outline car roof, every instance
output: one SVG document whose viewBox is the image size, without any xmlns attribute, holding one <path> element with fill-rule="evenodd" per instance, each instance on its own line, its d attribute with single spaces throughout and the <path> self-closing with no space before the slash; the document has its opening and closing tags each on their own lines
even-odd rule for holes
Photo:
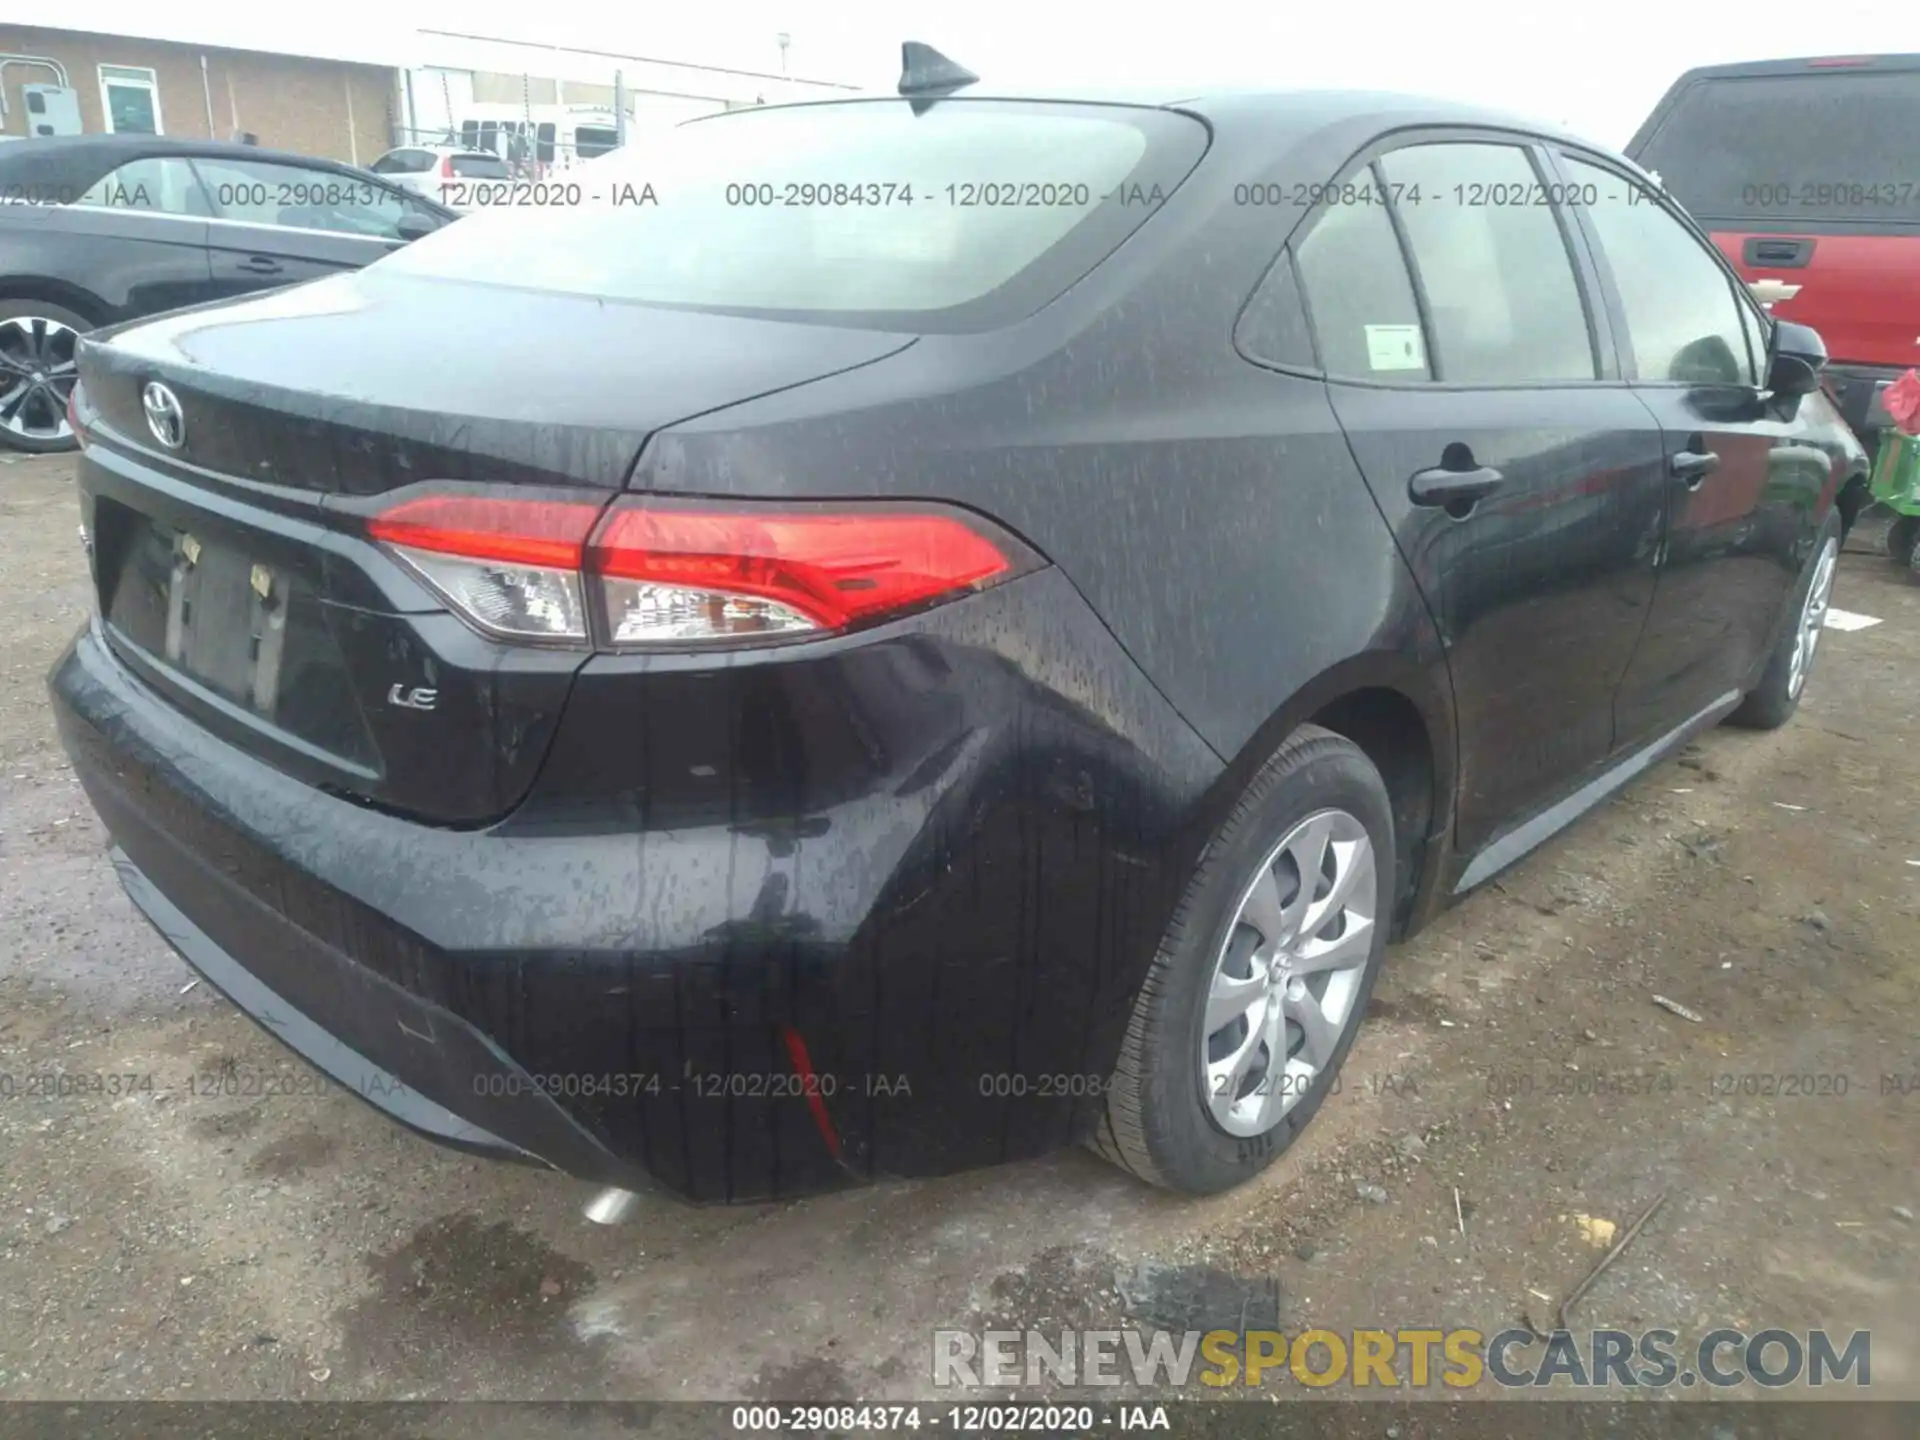
<svg viewBox="0 0 1920 1440">
<path fill-rule="evenodd" d="M 1685 72 L 1677 79 L 1673 88 L 1702 79 L 1817 73 L 1841 74 L 1871 72 L 1920 70 L 1920 52 L 1880 55 L 1853 55 L 1805 57 L 1719 64 L 1696 67 Z"/>
<path fill-rule="evenodd" d="M 130 161 L 159 156 L 244 159 L 298 164 L 358 174 L 357 168 L 337 161 L 237 143 L 150 135 L 84 135 L 56 137 L 37 137 L 20 146 L 0 152 L 0 178 L 11 184 L 88 188 L 102 176 Z"/>
<path fill-rule="evenodd" d="M 1385 91 L 1211 87 L 1173 84 L 1078 88 L 994 86 L 982 81 L 946 97 L 923 97 L 932 104 L 986 101 L 1123 105 L 1176 110 L 1239 125 L 1267 124 L 1303 135 L 1328 126 L 1380 121 L 1383 129 L 1417 125 L 1494 127 L 1605 149 L 1554 124 L 1500 109 L 1434 97 Z M 719 113 L 684 122 L 692 124 L 734 115 L 764 113 L 772 110 L 869 103 L 899 103 L 904 98 L 890 93 L 793 102 Z"/>
</svg>

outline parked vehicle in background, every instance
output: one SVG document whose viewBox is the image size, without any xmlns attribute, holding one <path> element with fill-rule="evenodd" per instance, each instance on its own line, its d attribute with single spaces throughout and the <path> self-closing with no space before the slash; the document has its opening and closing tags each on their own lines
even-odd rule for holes
<svg viewBox="0 0 1920 1440">
<path fill-rule="evenodd" d="M 1626 154 L 1660 176 L 1666 189 L 1688 209 L 1778 316 L 1817 328 L 1829 348 L 1828 382 L 1843 414 L 1870 448 L 1887 417 L 1877 398 L 1891 381 L 1920 360 L 1920 77 L 1920 54 L 1782 60 L 1695 68 L 1679 78 L 1633 137 Z"/>
<path fill-rule="evenodd" d="M 364 266 L 454 218 L 453 211 L 345 164 L 236 144 L 132 135 L 43 138 L 0 149 L 0 443 L 36 453 L 71 449 L 75 444 L 67 413 L 77 337 L 86 330 L 178 307 L 223 299 Z"/>
<path fill-rule="evenodd" d="M 369 170 L 396 185 L 463 213 L 475 207 L 465 202 L 472 182 L 512 180 L 516 178 L 507 161 L 496 153 L 449 146 L 408 146 L 391 150 L 374 161 Z"/>
<path fill-rule="evenodd" d="M 512 162 L 530 162 L 541 176 L 553 168 L 566 169 L 608 153 L 619 145 L 619 121 L 613 108 L 597 105 L 539 104 L 520 106 L 495 103 L 474 103 L 463 110 L 458 125 L 458 143 L 466 149 L 493 152 Z M 689 113 L 676 114 L 675 119 L 685 119 L 701 113 L 697 106 Z M 722 102 L 709 108 L 722 109 Z"/>
<path fill-rule="evenodd" d="M 1867 457 L 1820 389 L 1820 337 L 1763 313 L 1707 238 L 1622 158 L 1478 108 L 1410 98 L 1303 92 L 1094 102 L 951 93 L 973 79 L 934 54 L 890 97 L 771 107 L 706 118 L 588 166 L 580 205 L 514 208 L 455 225 L 357 275 L 96 334 L 81 345 L 79 498 L 98 606 L 49 679 L 60 730 L 134 903 L 219 990 L 359 1096 L 442 1142 L 702 1201 L 749 1201 L 1028 1157 L 1080 1139 L 1155 1184 L 1218 1192 L 1266 1168 L 1321 1106 L 1361 1023 L 1384 951 L 1714 723 L 1784 724 L 1813 672 L 1845 522 L 1864 494 Z M 622 204 L 620 193 L 657 185 L 671 204 Z"/>
</svg>

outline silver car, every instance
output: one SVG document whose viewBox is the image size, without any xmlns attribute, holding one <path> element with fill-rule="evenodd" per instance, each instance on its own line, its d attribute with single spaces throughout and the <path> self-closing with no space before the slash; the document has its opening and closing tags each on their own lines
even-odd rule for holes
<svg viewBox="0 0 1920 1440">
<path fill-rule="evenodd" d="M 506 181 L 513 177 L 507 162 L 495 152 L 445 145 L 419 145 L 392 149 L 368 167 L 376 174 L 397 185 L 462 213 L 475 207 L 472 201 L 473 182 Z"/>
</svg>

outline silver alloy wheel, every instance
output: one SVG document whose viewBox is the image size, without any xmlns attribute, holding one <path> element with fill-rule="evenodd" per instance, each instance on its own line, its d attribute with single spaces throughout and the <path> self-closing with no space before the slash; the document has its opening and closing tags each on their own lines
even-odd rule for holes
<svg viewBox="0 0 1920 1440">
<path fill-rule="evenodd" d="M 38 442 L 63 441 L 73 436 L 67 420 L 67 402 L 77 377 L 75 351 L 78 335 L 70 326 L 45 316 L 17 316 L 0 321 L 0 427 L 13 436 Z"/>
<path fill-rule="evenodd" d="M 1794 698 L 1800 694 L 1812 664 L 1830 604 L 1831 593 L 1837 567 L 1838 541 L 1829 537 L 1819 554 L 1798 623 L 1788 676 L 1788 698 Z"/>
<path fill-rule="evenodd" d="M 1307 1092 L 1329 1064 L 1355 1014 L 1364 968 L 1373 948 L 1379 889 L 1374 847 L 1360 821 L 1344 811 L 1327 808 L 1304 818 L 1273 848 L 1244 889 L 1217 955 L 1208 986 L 1199 1055 L 1200 1075 L 1211 1117 L 1226 1133 L 1244 1138 L 1266 1132 Z"/>
</svg>

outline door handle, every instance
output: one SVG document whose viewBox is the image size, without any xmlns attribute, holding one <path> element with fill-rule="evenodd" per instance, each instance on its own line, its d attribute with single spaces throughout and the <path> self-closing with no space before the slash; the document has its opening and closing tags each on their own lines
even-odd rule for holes
<svg viewBox="0 0 1920 1440">
<path fill-rule="evenodd" d="M 1413 504 L 1425 506 L 1443 506 L 1470 505 L 1501 487 L 1506 482 L 1503 473 L 1491 467 L 1482 466 L 1474 469 L 1458 470 L 1439 467 L 1419 471 L 1412 476 L 1409 483 L 1409 494 Z"/>
<path fill-rule="evenodd" d="M 237 267 L 250 273 L 268 275 L 282 273 L 283 267 L 278 261 L 262 256 L 252 256 L 239 262 Z"/>
<path fill-rule="evenodd" d="M 1673 454 L 1669 463 L 1670 475 L 1690 491 L 1697 490 L 1706 476 L 1715 472 L 1720 466 L 1720 457 L 1716 452 L 1685 450 Z"/>
<path fill-rule="evenodd" d="M 1816 243 L 1812 238 L 1750 236 L 1745 241 L 1742 251 L 1743 262 L 1750 267 L 1773 268 L 1803 268 L 1808 266 Z"/>
</svg>

